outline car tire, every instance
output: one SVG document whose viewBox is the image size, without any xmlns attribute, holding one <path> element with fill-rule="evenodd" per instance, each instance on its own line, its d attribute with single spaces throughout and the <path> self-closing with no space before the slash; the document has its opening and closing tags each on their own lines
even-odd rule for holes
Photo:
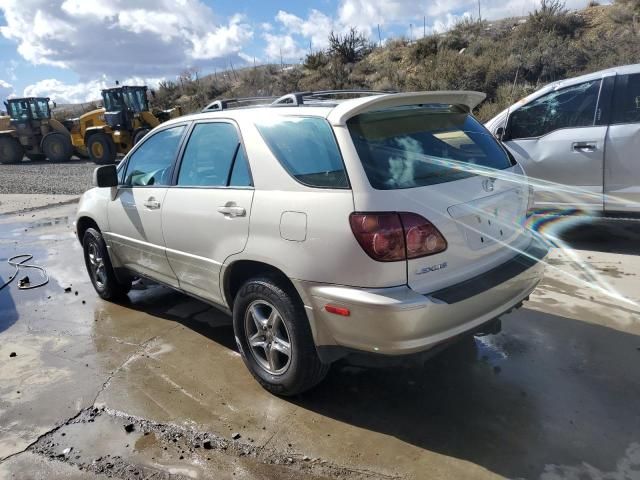
<svg viewBox="0 0 640 480">
<path fill-rule="evenodd" d="M 233 308 L 233 322 L 236 341 L 244 362 L 257 381 L 267 390 L 275 395 L 288 396 L 299 394 L 316 386 L 326 375 L 330 366 L 321 362 L 316 350 L 307 316 L 302 302 L 293 288 L 277 277 L 264 276 L 250 279 L 240 289 L 235 298 Z M 285 354 L 287 343 L 289 355 Z"/>
<path fill-rule="evenodd" d="M 135 145 L 141 141 L 144 137 L 150 130 L 146 128 L 141 128 L 135 132 L 133 139 L 133 145 Z"/>
<path fill-rule="evenodd" d="M 0 136 L 0 163 L 5 164 L 16 163 L 21 161 L 24 155 L 24 151 L 18 140 L 10 136 Z"/>
<path fill-rule="evenodd" d="M 54 132 L 46 135 L 42 142 L 42 150 L 44 154 L 50 161 L 57 162 L 65 162 L 70 160 L 73 153 L 73 147 L 69 137 L 59 132 Z"/>
<path fill-rule="evenodd" d="M 116 146 L 111 137 L 104 133 L 99 132 L 90 136 L 87 142 L 87 148 L 89 156 L 94 163 L 99 164 L 109 164 L 115 162 L 117 154 Z"/>
<path fill-rule="evenodd" d="M 124 282 L 116 276 L 110 260 L 105 242 L 100 232 L 93 228 L 88 228 L 84 234 L 83 238 L 83 242 L 84 257 L 87 270 L 92 283 L 96 291 L 101 298 L 105 300 L 112 301 L 123 299 L 131 288 L 131 281 Z"/>
</svg>

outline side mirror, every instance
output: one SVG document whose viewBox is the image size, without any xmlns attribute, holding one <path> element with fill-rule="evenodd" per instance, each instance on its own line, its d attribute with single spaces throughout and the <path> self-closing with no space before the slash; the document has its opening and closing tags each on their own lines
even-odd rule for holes
<svg viewBox="0 0 640 480">
<path fill-rule="evenodd" d="M 118 181 L 117 170 L 115 165 L 107 165 L 98 167 L 94 170 L 93 179 L 93 184 L 99 188 L 114 187 L 118 186 Z"/>
<path fill-rule="evenodd" d="M 495 132 L 495 136 L 500 140 L 502 140 L 505 131 L 504 127 L 500 126 Z"/>
</svg>

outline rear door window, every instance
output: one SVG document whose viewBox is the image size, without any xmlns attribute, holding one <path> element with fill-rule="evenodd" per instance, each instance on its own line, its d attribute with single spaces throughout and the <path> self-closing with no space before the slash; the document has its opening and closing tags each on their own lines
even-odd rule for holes
<svg viewBox="0 0 640 480">
<path fill-rule="evenodd" d="M 343 161 L 330 125 L 324 118 L 314 117 L 281 117 L 276 119 L 270 118 L 256 122 L 256 126 L 271 151 L 288 173 L 301 183 L 311 187 L 328 188 L 349 188 L 348 180 Z"/>
<path fill-rule="evenodd" d="M 554 91 L 548 93 L 519 108 L 511 114 L 508 125 L 507 138 L 510 140 L 524 138 L 532 138 L 539 137 L 556 130 L 564 128 L 586 127 L 594 125 L 595 115 L 599 95 L 601 80 L 594 80 Z"/>
<path fill-rule="evenodd" d="M 477 169 L 504 169 L 513 165 L 505 151 L 482 125 L 470 115 L 457 107 L 449 105 L 424 105 L 405 107 L 358 115 L 347 122 L 352 139 L 371 185 L 376 189 L 387 190 L 419 187 L 457 180 L 477 174 Z"/>
<path fill-rule="evenodd" d="M 189 138 L 183 157 L 177 181 L 177 186 L 206 187 L 249 186 L 250 180 L 248 169 L 238 133 L 235 126 L 229 123 L 221 122 L 196 124 Z"/>
<path fill-rule="evenodd" d="M 172 167 L 186 126 L 182 125 L 160 131 L 144 139 L 142 144 L 133 152 L 127 164 L 124 185 L 129 187 L 148 186 L 168 186 L 171 182 Z"/>
<path fill-rule="evenodd" d="M 617 77 L 613 100 L 612 124 L 636 123 L 640 123 L 640 74 L 635 74 L 631 75 L 622 75 Z"/>
</svg>

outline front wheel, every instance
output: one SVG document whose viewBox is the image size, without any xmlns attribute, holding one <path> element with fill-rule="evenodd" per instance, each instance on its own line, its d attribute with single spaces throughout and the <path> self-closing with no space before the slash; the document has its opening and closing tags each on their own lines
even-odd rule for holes
<svg viewBox="0 0 640 480">
<path fill-rule="evenodd" d="M 125 282 L 118 279 L 116 276 L 109 257 L 105 242 L 100 232 L 92 227 L 86 230 L 83 239 L 83 248 L 86 267 L 93 285 L 96 291 L 101 298 L 111 301 L 123 298 L 128 293 L 131 288 L 131 281 Z"/>
<path fill-rule="evenodd" d="M 296 292 L 282 280 L 270 277 L 258 277 L 245 282 L 235 298 L 233 312 L 234 332 L 242 358 L 252 374 L 263 387 L 274 394 L 285 396 L 296 395 L 312 388 L 324 378 L 330 366 L 322 363 L 317 354 L 310 327 L 303 305 Z"/>
<path fill-rule="evenodd" d="M 53 132 L 44 137 L 42 144 L 42 148 L 44 155 L 54 162 L 65 162 L 70 160 L 73 153 L 73 147 L 69 137 L 59 132 Z"/>
<path fill-rule="evenodd" d="M 101 131 L 90 136 L 87 142 L 87 148 L 89 156 L 94 163 L 103 164 L 114 163 L 117 155 L 117 151 L 116 146 L 111 137 Z"/>
</svg>

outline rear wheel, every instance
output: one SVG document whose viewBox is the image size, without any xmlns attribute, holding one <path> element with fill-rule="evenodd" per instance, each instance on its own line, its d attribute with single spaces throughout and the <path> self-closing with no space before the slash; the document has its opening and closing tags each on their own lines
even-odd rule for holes
<svg viewBox="0 0 640 480">
<path fill-rule="evenodd" d="M 104 240 L 100 232 L 92 228 L 88 228 L 83 237 L 83 248 L 86 267 L 93 285 L 96 291 L 101 298 L 111 301 L 124 298 L 131 288 L 131 281 L 123 282 L 117 278 L 113 269 Z"/>
<path fill-rule="evenodd" d="M 21 161 L 24 155 L 24 151 L 18 140 L 10 136 L 0 136 L 0 163 L 4 164 L 15 163 Z"/>
<path fill-rule="evenodd" d="M 87 150 L 92 161 L 99 164 L 114 163 L 117 153 L 116 146 L 111 137 L 102 132 L 98 132 L 90 136 L 87 142 Z"/>
<path fill-rule="evenodd" d="M 150 130 L 146 128 L 142 128 L 137 131 L 134 136 L 133 141 L 133 145 L 136 145 L 149 131 Z"/>
<path fill-rule="evenodd" d="M 70 160 L 73 153 L 73 147 L 69 137 L 59 132 L 54 132 L 49 134 L 43 139 L 42 148 L 44 155 L 54 162 L 65 162 Z"/>
<path fill-rule="evenodd" d="M 252 374 L 263 387 L 274 394 L 286 396 L 298 394 L 310 389 L 319 383 L 325 376 L 330 366 L 322 363 L 317 354 L 304 306 L 293 289 L 284 282 L 274 277 L 258 277 L 245 282 L 234 300 L 233 319 L 235 336 L 243 359 Z"/>
</svg>

